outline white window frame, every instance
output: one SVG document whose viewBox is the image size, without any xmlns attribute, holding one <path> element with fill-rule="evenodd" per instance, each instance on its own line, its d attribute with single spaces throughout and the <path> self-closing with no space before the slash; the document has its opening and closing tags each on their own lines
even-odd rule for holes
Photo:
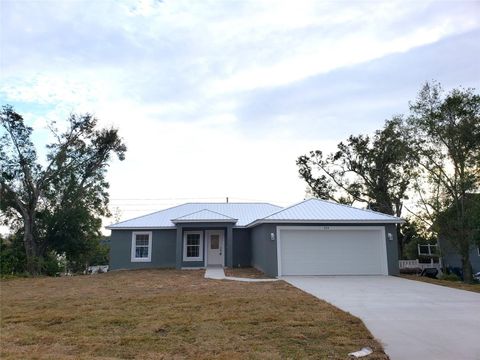
<svg viewBox="0 0 480 360">
<path fill-rule="evenodd" d="M 136 232 L 132 232 L 132 236 L 131 257 L 131 262 L 151 262 L 152 246 L 152 232 L 144 231 L 134 231 Z M 136 255 L 136 236 L 139 235 L 148 235 L 148 257 L 143 258 L 137 258 Z"/>
<path fill-rule="evenodd" d="M 203 261 L 204 240 L 203 231 L 186 231 L 184 232 L 183 241 L 183 261 L 187 262 L 196 261 Z M 200 246 L 199 252 L 199 256 L 197 257 L 187 257 L 187 235 L 189 235 L 190 234 L 199 234 L 200 236 L 200 241 L 199 248 Z"/>
<path fill-rule="evenodd" d="M 427 256 L 438 256 L 438 252 L 439 248 L 438 249 L 438 244 L 419 244 L 417 245 L 418 251 L 418 255 Z M 422 247 L 426 247 L 428 248 L 428 252 L 421 252 Z M 432 248 L 435 248 L 434 252 L 433 250 L 432 252 Z"/>
</svg>

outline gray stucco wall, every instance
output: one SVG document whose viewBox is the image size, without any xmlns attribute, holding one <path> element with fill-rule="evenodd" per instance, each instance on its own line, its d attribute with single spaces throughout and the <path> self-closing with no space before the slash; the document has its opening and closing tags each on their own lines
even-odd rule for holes
<svg viewBox="0 0 480 360">
<path fill-rule="evenodd" d="M 175 267 L 176 230 L 152 230 L 152 247 L 151 262 L 131 262 L 132 230 L 112 230 L 110 245 L 110 270 L 125 269 L 152 268 L 158 268 Z"/>
<path fill-rule="evenodd" d="M 277 245 L 276 238 L 273 242 L 270 237 L 271 232 L 276 234 L 276 224 L 262 224 L 251 228 L 251 246 L 252 250 L 251 255 L 251 265 L 262 271 L 266 274 L 273 277 L 277 276 L 278 272 L 277 255 Z"/>
<path fill-rule="evenodd" d="M 251 254 L 252 250 L 251 248 L 250 229 L 233 228 L 233 260 L 232 267 L 242 267 L 251 266 Z"/>
<path fill-rule="evenodd" d="M 153 268 L 170 267 L 203 267 L 205 261 L 183 262 L 183 231 L 192 230 L 218 229 L 225 231 L 225 265 L 229 267 L 246 266 L 254 266 L 270 276 L 277 276 L 277 246 L 276 239 L 272 241 L 270 237 L 271 232 L 276 235 L 277 224 L 262 224 L 249 229 L 233 229 L 231 224 L 218 224 L 204 223 L 192 225 L 179 225 L 177 230 L 152 230 L 152 255 L 151 262 L 131 262 L 132 230 L 113 230 L 111 235 L 110 258 L 110 266 L 111 270 L 120 269 Z M 386 235 L 388 269 L 390 275 L 395 275 L 399 273 L 398 264 L 398 251 L 396 230 L 394 224 L 386 224 Z M 475 271 L 480 271 L 480 258 L 477 253 L 472 252 L 472 263 Z M 393 236 L 393 240 L 388 240 L 387 235 L 389 231 Z M 281 226 L 297 226 L 300 224 L 281 224 Z M 334 226 L 339 224 L 321 224 L 327 226 Z M 206 250 L 206 244 L 204 240 L 204 255 Z M 452 265 L 456 261 L 453 256 Z M 385 226 L 380 223 L 375 226 Z"/>
<path fill-rule="evenodd" d="M 398 244 L 398 240 L 396 228 L 395 224 L 386 224 L 385 227 L 386 245 L 387 251 L 388 271 L 389 275 L 399 275 L 399 261 Z M 388 233 L 393 234 L 393 240 L 388 240 Z"/>
</svg>

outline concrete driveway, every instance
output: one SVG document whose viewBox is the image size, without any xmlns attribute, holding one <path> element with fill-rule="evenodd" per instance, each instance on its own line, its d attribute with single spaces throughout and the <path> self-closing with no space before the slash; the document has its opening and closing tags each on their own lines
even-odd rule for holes
<svg viewBox="0 0 480 360">
<path fill-rule="evenodd" d="M 410 359 L 445 359 L 480 360 L 480 294 L 389 276 L 287 276 L 282 279 L 302 290 L 328 302 L 362 319 L 374 336 L 382 342 L 388 355 L 394 360 Z"/>
</svg>

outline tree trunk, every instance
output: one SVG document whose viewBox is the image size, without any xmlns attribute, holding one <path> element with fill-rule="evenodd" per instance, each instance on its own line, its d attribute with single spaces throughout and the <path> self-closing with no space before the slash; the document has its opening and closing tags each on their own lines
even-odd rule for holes
<svg viewBox="0 0 480 360">
<path fill-rule="evenodd" d="M 473 279 L 472 272 L 472 265 L 471 267 L 469 252 L 467 252 L 465 256 L 465 253 L 462 257 L 462 261 L 463 279 L 464 283 L 471 283 Z"/>
<path fill-rule="evenodd" d="M 34 235 L 35 231 L 35 216 L 32 214 L 28 214 L 24 219 L 24 244 L 26 253 L 27 261 L 27 270 L 30 274 L 34 275 L 38 275 L 40 272 L 40 267 L 39 260 L 38 251 Z"/>
</svg>

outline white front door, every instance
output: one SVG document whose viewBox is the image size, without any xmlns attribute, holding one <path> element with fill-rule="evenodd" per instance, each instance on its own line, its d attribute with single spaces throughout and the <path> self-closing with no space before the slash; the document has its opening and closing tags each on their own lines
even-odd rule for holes
<svg viewBox="0 0 480 360">
<path fill-rule="evenodd" d="M 224 232 L 220 230 L 206 230 L 207 246 L 207 265 L 224 265 Z"/>
</svg>

